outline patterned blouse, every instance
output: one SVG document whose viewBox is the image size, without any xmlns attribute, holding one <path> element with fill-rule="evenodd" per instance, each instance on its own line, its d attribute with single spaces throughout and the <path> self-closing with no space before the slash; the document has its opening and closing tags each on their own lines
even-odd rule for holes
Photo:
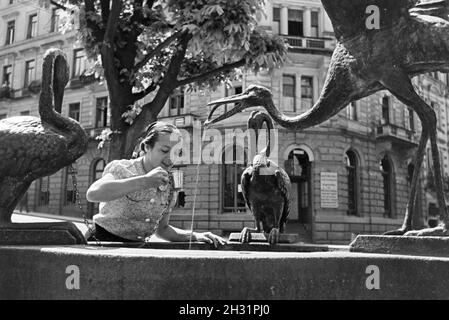
<svg viewBox="0 0 449 320">
<path fill-rule="evenodd" d="M 100 212 L 93 217 L 94 222 L 108 231 L 125 239 L 141 241 L 153 234 L 154 228 L 156 223 L 166 206 L 170 192 L 169 188 L 163 191 L 156 188 L 150 188 L 128 194 L 120 198 L 111 201 L 99 203 Z M 145 171 L 143 167 L 143 158 L 128 160 L 115 160 L 109 163 L 104 169 L 103 176 L 107 174 L 112 174 L 118 180 L 137 176 L 144 175 Z"/>
</svg>

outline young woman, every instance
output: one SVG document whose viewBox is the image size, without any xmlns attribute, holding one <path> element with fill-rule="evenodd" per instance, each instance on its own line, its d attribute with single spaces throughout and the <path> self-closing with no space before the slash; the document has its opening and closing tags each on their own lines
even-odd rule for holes
<svg viewBox="0 0 449 320">
<path fill-rule="evenodd" d="M 224 239 L 210 232 L 198 233 L 179 229 L 169 225 L 169 215 L 171 210 L 168 205 L 170 192 L 168 185 L 170 181 L 169 171 L 173 164 L 170 157 L 172 148 L 178 143 L 181 135 L 179 131 L 175 126 L 162 122 L 152 123 L 147 129 L 146 136 L 140 144 L 140 157 L 129 160 L 116 160 L 109 163 L 104 170 L 102 178 L 93 183 L 88 190 L 86 196 L 88 201 L 95 202 L 100 202 L 100 212 L 94 216 L 95 230 L 94 236 L 99 240 L 106 241 L 143 241 L 155 232 L 160 237 L 169 241 L 188 241 L 192 236 L 192 241 L 212 242 L 215 246 L 226 243 Z"/>
</svg>

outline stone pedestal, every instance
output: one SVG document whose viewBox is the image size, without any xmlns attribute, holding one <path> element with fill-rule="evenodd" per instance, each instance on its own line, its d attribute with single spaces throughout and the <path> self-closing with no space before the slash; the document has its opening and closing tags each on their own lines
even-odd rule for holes
<svg viewBox="0 0 449 320">
<path fill-rule="evenodd" d="M 392 254 L 423 256 L 445 257 L 449 257 L 449 237 L 423 237 L 401 236 L 366 235 L 358 235 L 354 241 L 350 245 L 350 251 L 353 252 Z"/>
</svg>

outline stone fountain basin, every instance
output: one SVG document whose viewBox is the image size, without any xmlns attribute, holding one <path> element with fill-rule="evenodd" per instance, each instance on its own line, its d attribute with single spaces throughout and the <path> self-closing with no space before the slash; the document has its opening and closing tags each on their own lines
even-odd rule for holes
<svg viewBox="0 0 449 320">
<path fill-rule="evenodd" d="M 249 247 L 232 248 L 233 244 L 218 251 L 206 244 L 193 243 L 192 248 L 199 250 L 188 250 L 189 243 L 150 243 L 148 248 L 138 248 L 133 244 L 127 247 L 120 247 L 116 244 L 100 247 L 93 244 L 74 246 L 0 246 L 0 299 L 200 299 L 431 299 L 449 299 L 449 258 L 350 252 L 343 247 L 334 248 L 322 246 L 304 245 L 303 251 L 322 248 L 319 252 L 291 252 L 291 245 L 278 245 L 290 252 L 272 252 L 263 244 L 257 244 L 259 251 L 248 251 Z M 66 280 L 72 275 L 73 265 L 79 269 L 79 289 L 68 290 Z M 373 266 L 378 268 L 379 289 L 367 287 L 367 282 L 372 284 Z"/>
</svg>

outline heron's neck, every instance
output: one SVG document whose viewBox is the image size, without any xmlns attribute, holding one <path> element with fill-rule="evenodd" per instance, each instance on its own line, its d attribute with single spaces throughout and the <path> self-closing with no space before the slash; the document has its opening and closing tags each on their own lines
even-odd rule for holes
<svg viewBox="0 0 449 320">
<path fill-rule="evenodd" d="M 286 115 L 277 109 L 272 101 L 268 102 L 264 107 L 276 123 L 287 129 L 294 130 L 302 130 L 321 123 L 323 118 L 327 119 L 340 111 L 340 108 L 333 108 L 329 105 L 324 102 L 327 100 L 320 98 L 316 104 L 310 109 L 299 115 L 291 117 Z"/>
<path fill-rule="evenodd" d="M 85 133 L 81 126 L 76 121 L 67 118 L 61 115 L 61 111 L 65 84 L 66 86 L 66 81 L 60 79 L 64 79 L 63 73 L 67 72 L 65 59 L 62 63 L 62 60 L 56 61 L 58 54 L 49 54 L 44 59 L 43 63 L 41 91 L 39 99 L 39 113 L 42 121 L 52 125 L 56 128 L 65 133 L 74 141 L 80 138 L 84 138 Z"/>
<path fill-rule="evenodd" d="M 61 111 L 62 99 L 63 93 L 59 92 L 59 86 L 55 82 L 55 64 L 56 56 L 52 54 L 47 56 L 46 56 L 43 62 L 42 78 L 41 91 L 39 99 L 39 113 L 42 120 L 46 122 L 53 123 L 57 123 L 61 122 L 62 118 L 61 114 L 55 111 L 55 107 L 56 107 Z M 58 105 L 54 106 L 56 102 Z"/>
</svg>

